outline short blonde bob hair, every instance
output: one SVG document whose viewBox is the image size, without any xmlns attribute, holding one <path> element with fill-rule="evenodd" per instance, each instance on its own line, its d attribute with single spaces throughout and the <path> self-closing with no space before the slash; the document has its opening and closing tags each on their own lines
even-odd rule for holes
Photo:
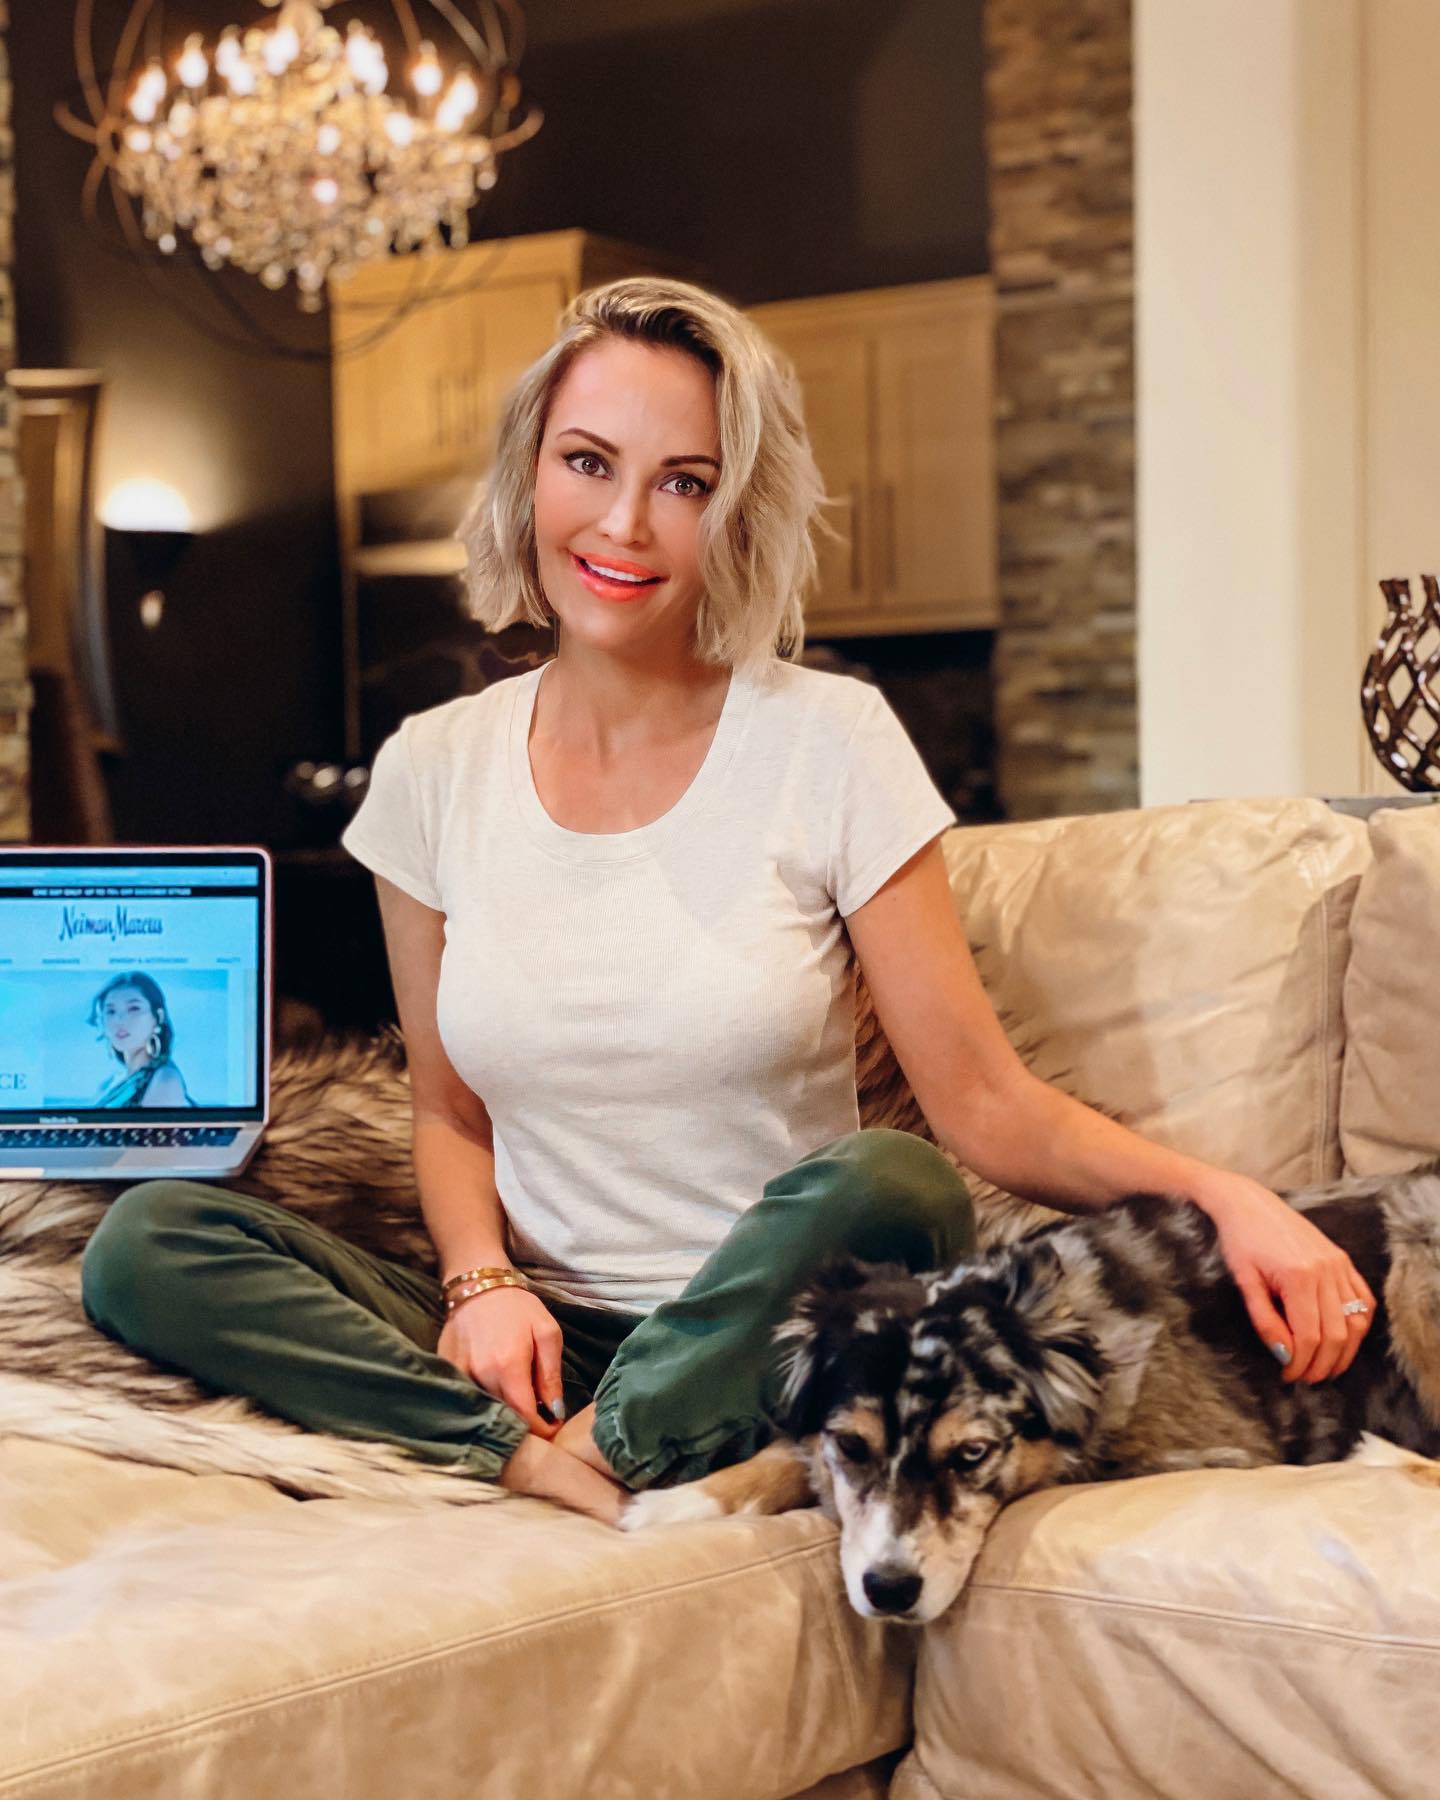
<svg viewBox="0 0 1440 1800">
<path fill-rule="evenodd" d="M 722 469 L 700 520 L 700 567 L 704 590 L 697 615 L 695 649 L 702 662 L 755 667 L 775 654 L 796 660 L 804 645 L 804 598 L 817 576 L 812 529 L 832 530 L 819 513 L 828 502 L 803 421 L 799 384 L 789 363 L 736 307 L 699 286 L 676 280 L 633 276 L 579 293 L 560 317 L 557 339 L 510 390 L 498 429 L 494 459 L 459 530 L 468 552 L 468 594 L 471 614 L 492 631 L 522 620 L 545 626 L 553 619 L 539 581 L 534 520 L 535 469 L 551 401 L 570 364 L 586 348 L 612 336 L 688 352 L 713 372 Z"/>
</svg>

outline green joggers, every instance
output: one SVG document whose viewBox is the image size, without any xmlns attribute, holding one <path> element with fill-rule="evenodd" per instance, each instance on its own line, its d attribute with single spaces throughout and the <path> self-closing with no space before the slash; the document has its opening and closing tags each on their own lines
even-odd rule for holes
<svg viewBox="0 0 1440 1800">
<path fill-rule="evenodd" d="M 157 1179 L 128 1189 L 115 1200 L 88 1243 L 81 1267 L 85 1314 L 107 1335 L 224 1393 L 241 1394 L 297 1424 L 342 1436 L 388 1441 L 424 1461 L 460 1465 L 491 1481 L 528 1431 L 523 1418 L 435 1353 L 444 1317 L 436 1278 L 366 1252 L 276 1204 L 196 1182 Z M 821 1147 L 769 1183 L 680 1295 L 646 1314 L 545 1300 L 562 1329 L 566 1412 L 596 1400 L 595 1443 L 630 1488 L 692 1479 L 751 1453 L 770 1438 L 776 1361 L 770 1336 L 796 1290 L 829 1254 L 844 1252 L 928 1270 L 955 1261 L 973 1247 L 973 1218 L 964 1183 L 937 1149 L 910 1133 L 869 1128 Z"/>
</svg>

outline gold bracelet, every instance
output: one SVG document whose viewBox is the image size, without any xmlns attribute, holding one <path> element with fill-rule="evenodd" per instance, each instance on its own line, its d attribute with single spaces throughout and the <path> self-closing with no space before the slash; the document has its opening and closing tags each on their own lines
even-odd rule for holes
<svg viewBox="0 0 1440 1800">
<path fill-rule="evenodd" d="M 467 1300 L 492 1289 L 505 1287 L 520 1288 L 529 1288 L 530 1283 L 515 1272 L 476 1282 L 461 1289 L 445 1299 L 445 1314 L 447 1318 Z"/>
<path fill-rule="evenodd" d="M 450 1289 L 473 1279 L 508 1277 L 515 1277 L 519 1282 L 529 1285 L 528 1280 L 521 1272 L 510 1267 L 484 1267 L 458 1273 L 443 1281 L 441 1285 L 442 1294 L 448 1293 Z"/>
</svg>

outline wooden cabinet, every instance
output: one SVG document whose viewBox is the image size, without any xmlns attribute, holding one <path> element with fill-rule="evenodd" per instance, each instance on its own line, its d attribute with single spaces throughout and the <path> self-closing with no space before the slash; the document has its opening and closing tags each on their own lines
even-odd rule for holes
<svg viewBox="0 0 1440 1800">
<path fill-rule="evenodd" d="M 806 610 L 810 636 L 873 635 L 994 625 L 997 617 L 996 508 L 993 418 L 993 290 L 988 276 L 769 304 L 749 309 L 750 315 L 791 359 L 803 390 L 807 424 L 828 494 L 840 504 L 826 512 L 844 542 L 821 541 L 820 583 Z"/>
<path fill-rule="evenodd" d="M 402 494 L 413 490 L 423 515 L 437 489 L 451 495 L 484 472 L 506 394 L 516 379 L 553 341 L 559 314 L 579 291 L 626 275 L 648 273 L 703 280 L 703 273 L 678 259 L 577 230 L 476 243 L 453 252 L 378 261 L 330 288 L 334 450 L 343 580 L 343 643 L 347 757 L 361 754 L 362 614 L 367 579 L 452 575 L 463 568 L 463 551 L 448 533 L 455 520 L 442 520 L 443 535 L 416 535 L 404 528 L 378 542 L 366 530 L 367 518 L 403 514 Z M 416 302 L 392 329 L 379 329 L 398 303 Z"/>
</svg>

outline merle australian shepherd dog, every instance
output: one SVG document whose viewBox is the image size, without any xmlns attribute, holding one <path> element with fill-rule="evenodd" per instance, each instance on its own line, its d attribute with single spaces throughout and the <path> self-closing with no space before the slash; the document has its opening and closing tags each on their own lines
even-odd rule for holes
<svg viewBox="0 0 1440 1800">
<path fill-rule="evenodd" d="M 1214 1224 L 1194 1205 L 1143 1195 L 930 1274 L 845 1259 L 819 1272 L 775 1334 L 786 1350 L 778 1439 L 753 1457 L 686 1486 L 646 1491 L 630 1501 L 620 1523 L 629 1530 L 672 1521 L 818 1504 L 841 1526 L 841 1564 L 849 1599 L 860 1614 L 919 1624 L 935 1619 L 963 1588 L 990 1524 L 1006 1502 L 1044 1487 L 1185 1469 L 1335 1461 L 1358 1450 L 1370 1461 L 1402 1461 L 1440 1485 L 1440 1470 L 1372 1439 L 1427 1457 L 1440 1456 L 1440 1165 L 1401 1176 L 1350 1181 L 1288 1197 L 1318 1227 L 1343 1247 L 1382 1304 L 1348 1371 L 1323 1383 L 1287 1383 L 1254 1328 L 1218 1247 Z"/>
</svg>

